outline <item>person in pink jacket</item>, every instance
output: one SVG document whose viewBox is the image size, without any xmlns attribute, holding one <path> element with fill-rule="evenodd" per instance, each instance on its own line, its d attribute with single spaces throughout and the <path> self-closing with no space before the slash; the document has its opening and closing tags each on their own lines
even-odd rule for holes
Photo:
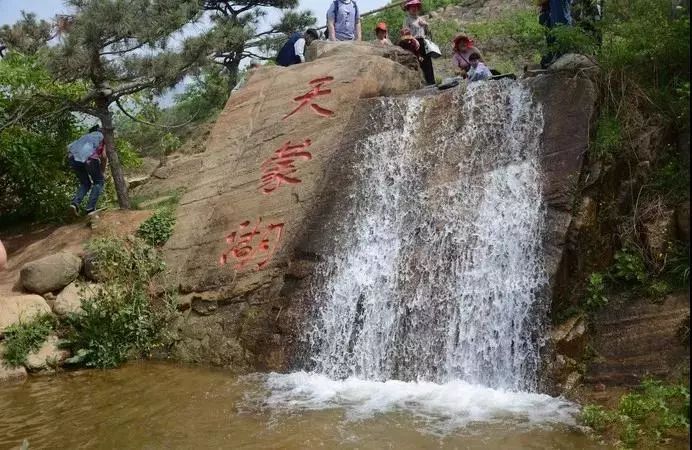
<svg viewBox="0 0 692 450">
<path fill-rule="evenodd" d="M 476 52 L 480 56 L 480 52 L 474 47 L 474 42 L 468 35 L 461 33 L 456 36 L 453 41 L 453 64 L 458 74 L 465 78 L 466 78 L 467 73 L 471 68 L 470 56 Z M 482 55 L 479 61 L 483 62 Z"/>
</svg>

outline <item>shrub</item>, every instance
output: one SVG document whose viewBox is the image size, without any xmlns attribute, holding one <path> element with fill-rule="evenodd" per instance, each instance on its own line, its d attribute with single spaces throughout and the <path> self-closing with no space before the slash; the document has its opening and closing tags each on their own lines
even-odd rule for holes
<svg viewBox="0 0 692 450">
<path fill-rule="evenodd" d="M 586 306 L 587 309 L 593 311 L 600 309 L 608 303 L 608 299 L 605 295 L 605 283 L 603 274 L 599 273 L 592 273 L 589 278 L 587 289 Z"/>
<path fill-rule="evenodd" d="M 607 411 L 603 407 L 596 405 L 587 405 L 582 410 L 580 416 L 580 420 L 586 425 L 597 431 L 602 432 L 617 419 L 613 414 Z"/>
<path fill-rule="evenodd" d="M 7 328 L 5 332 L 5 350 L 2 356 L 7 363 L 12 366 L 20 366 L 24 364 L 28 355 L 32 352 L 37 351 L 53 329 L 55 324 L 52 316 L 47 314 L 36 317 L 30 321 L 14 324 Z"/>
<path fill-rule="evenodd" d="M 161 246 L 169 239 L 172 234 L 175 223 L 175 218 L 174 211 L 170 208 L 161 208 L 155 212 L 152 216 L 142 223 L 138 229 L 137 233 L 144 241 L 153 246 Z"/>
<path fill-rule="evenodd" d="M 595 137 L 591 145 L 590 154 L 593 159 L 607 162 L 611 162 L 616 155 L 622 144 L 622 134 L 620 122 L 615 116 L 607 113 L 603 113 L 598 120 Z"/>
<path fill-rule="evenodd" d="M 87 298 L 82 298 L 82 313 L 67 315 L 68 328 L 66 340 L 74 355 L 69 361 L 92 367 L 115 367 L 131 356 L 147 354 L 164 339 L 165 324 L 173 313 L 171 296 L 166 294 L 163 307 L 158 309 L 153 306 L 148 295 L 151 279 L 163 270 L 165 266 L 158 253 L 141 239 L 135 238 L 128 241 L 101 238 L 92 241 L 86 246 L 94 258 L 99 277 L 107 281 L 99 287 L 98 291 Z"/>
<path fill-rule="evenodd" d="M 581 422 L 602 433 L 610 428 L 614 428 L 619 434 L 620 439 L 625 446 L 633 447 L 639 443 L 642 438 L 648 441 L 644 448 L 651 448 L 651 444 L 659 443 L 665 434 L 674 430 L 686 430 L 689 426 L 689 388 L 682 385 L 670 384 L 665 384 L 660 381 L 648 379 L 643 382 L 637 391 L 626 394 L 621 397 L 617 410 L 609 411 L 600 406 L 594 405 L 589 405 L 583 408 L 580 417 Z"/>
<path fill-rule="evenodd" d="M 647 281 L 648 277 L 643 255 L 634 245 L 626 245 L 615 254 L 615 263 L 613 269 L 613 275 L 620 280 L 642 284 Z"/>
</svg>

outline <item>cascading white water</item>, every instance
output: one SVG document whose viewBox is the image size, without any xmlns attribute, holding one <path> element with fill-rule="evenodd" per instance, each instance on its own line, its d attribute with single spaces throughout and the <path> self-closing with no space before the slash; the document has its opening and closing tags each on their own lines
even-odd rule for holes
<svg viewBox="0 0 692 450">
<path fill-rule="evenodd" d="M 486 83 L 471 88 L 462 102 L 464 125 L 460 131 L 439 129 L 437 152 L 459 152 L 461 157 L 457 176 L 429 187 L 424 184 L 428 153 L 420 151 L 417 139 L 423 99 L 409 98 L 403 116 L 403 127 L 386 130 L 368 138 L 358 150 L 361 156 L 354 206 L 343 222 L 341 248 L 324 265 L 323 285 L 316 288 L 317 320 L 311 335 L 316 371 L 337 379 L 352 376 L 375 380 L 400 379 L 442 382 L 459 379 L 492 387 L 535 390 L 539 345 L 535 330 L 541 328 L 540 308 L 536 308 L 546 281 L 540 245 L 543 216 L 537 158 L 542 122 L 541 110 L 518 84 Z M 396 103 L 390 100 L 383 110 L 396 111 Z"/>
<path fill-rule="evenodd" d="M 334 253 L 323 262 L 312 292 L 316 315 L 307 335 L 311 374 L 300 372 L 286 376 L 272 375 L 268 381 L 275 393 L 270 401 L 322 408 L 328 403 L 379 405 L 384 409 L 416 404 L 418 409 L 457 403 L 469 407 L 468 398 L 477 399 L 498 388 L 498 394 L 487 394 L 484 405 L 476 405 L 453 413 L 476 421 L 498 410 L 507 411 L 510 391 L 521 393 L 526 411 L 536 407 L 553 413 L 564 421 L 573 411 L 570 405 L 544 395 L 523 393 L 536 391 L 545 317 L 547 276 L 543 265 L 541 244 L 544 222 L 538 154 L 543 124 L 542 110 L 520 83 L 507 81 L 471 84 L 467 90 L 458 92 L 450 110 L 442 114 L 426 114 L 427 98 L 383 99 L 375 119 L 380 130 L 367 138 L 356 148 L 357 172 L 346 217 L 340 217 Z M 355 389 L 356 384 L 364 392 L 382 393 L 367 401 Z"/>
</svg>

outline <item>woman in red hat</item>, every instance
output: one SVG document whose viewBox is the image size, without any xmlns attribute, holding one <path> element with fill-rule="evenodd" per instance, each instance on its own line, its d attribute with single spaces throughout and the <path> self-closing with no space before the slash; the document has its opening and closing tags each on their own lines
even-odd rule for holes
<svg viewBox="0 0 692 450">
<path fill-rule="evenodd" d="M 425 43 L 425 37 L 430 38 L 429 24 L 420 16 L 421 10 L 421 0 L 407 0 L 404 5 L 407 15 L 404 20 L 402 28 L 410 30 L 411 34 L 418 42 L 420 46 L 420 58 L 421 56 L 420 66 L 423 72 L 427 84 L 431 85 L 435 84 L 435 80 L 433 66 L 431 57 L 427 53 L 427 49 Z"/>
<path fill-rule="evenodd" d="M 461 33 L 456 36 L 453 41 L 453 64 L 459 74 L 464 78 L 471 67 L 470 56 L 475 53 L 480 55 L 480 52 L 473 46 L 474 42 L 468 35 Z M 482 55 L 479 61 L 483 62 Z"/>
<path fill-rule="evenodd" d="M 375 29 L 376 39 L 376 44 L 383 46 L 392 45 L 392 42 L 388 38 L 388 31 L 387 26 L 385 22 L 381 22 L 377 24 Z"/>
</svg>

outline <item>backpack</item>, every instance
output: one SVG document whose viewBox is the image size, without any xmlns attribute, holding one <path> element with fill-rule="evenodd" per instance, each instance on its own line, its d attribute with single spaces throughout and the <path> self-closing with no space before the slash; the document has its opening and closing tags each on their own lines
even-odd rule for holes
<svg viewBox="0 0 692 450">
<path fill-rule="evenodd" d="M 336 18 L 339 17 L 339 0 L 334 0 L 334 26 L 336 26 Z M 353 9 L 354 9 L 356 13 L 356 17 L 360 18 L 360 16 L 358 13 L 358 3 L 356 3 L 356 0 L 351 0 L 351 3 L 353 3 Z"/>
</svg>

